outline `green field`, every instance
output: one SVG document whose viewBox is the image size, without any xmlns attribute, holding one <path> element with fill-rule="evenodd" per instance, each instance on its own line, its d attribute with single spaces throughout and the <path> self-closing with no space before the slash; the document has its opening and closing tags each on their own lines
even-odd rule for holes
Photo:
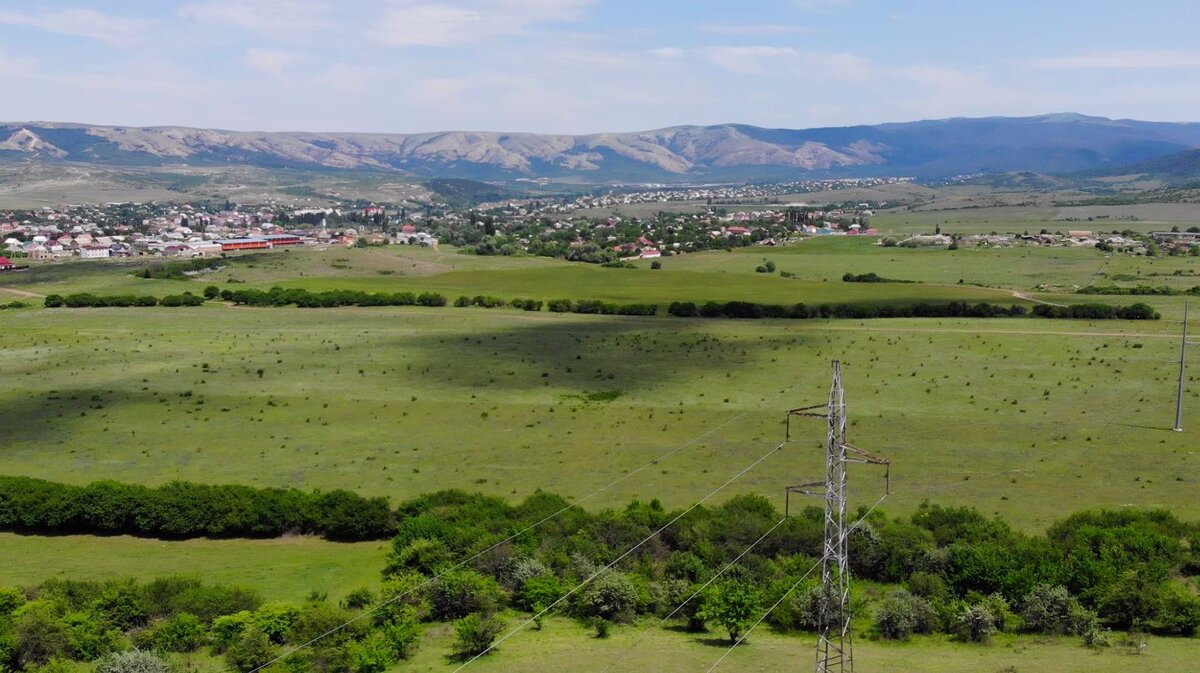
<svg viewBox="0 0 1200 673">
<path fill-rule="evenodd" d="M 1194 641 L 1175 639 L 1151 639 L 1144 654 L 1137 657 L 1117 648 L 1097 652 L 1086 649 L 1075 639 L 1005 637 L 990 646 L 967 645 L 942 638 L 921 638 L 902 644 L 875 642 L 860 637 L 855 644 L 856 670 L 884 673 L 997 673 L 1012 671 L 1053 671 L 1057 673 L 1115 673 L 1189 670 L 1198 650 Z M 608 640 L 598 640 L 586 629 L 566 620 L 548 620 L 542 631 L 527 629 L 510 638 L 494 653 L 467 668 L 507 673 L 570 670 L 588 673 L 611 673 L 619 671 L 706 672 L 729 648 L 728 640 L 717 633 L 696 635 L 655 628 L 616 628 Z M 813 637 L 779 636 L 765 627 L 755 632 L 716 668 L 716 672 L 763 673 L 785 670 L 811 670 L 814 641 Z M 412 659 L 394 670 L 418 673 L 453 672 L 459 664 L 448 659 L 450 634 L 434 632 Z M 521 623 L 514 617 L 509 620 L 510 629 Z"/>
<path fill-rule="evenodd" d="M 648 497 L 681 508 L 708 493 L 782 441 L 784 409 L 824 401 L 832 358 L 844 362 L 853 443 L 892 458 L 893 494 L 881 507 L 895 514 L 912 512 L 923 500 L 974 506 L 1031 532 L 1082 508 L 1163 507 L 1185 518 L 1199 518 L 1197 432 L 1171 433 L 1182 297 L 1152 299 L 1167 319 L 1158 322 L 945 319 L 749 321 L 589 316 L 474 308 L 247 308 L 216 302 L 197 308 L 19 310 L 0 312 L 5 348 L 0 351 L 0 416 L 6 420 L 0 472 L 78 483 L 108 478 L 157 485 L 171 480 L 353 490 L 398 501 L 436 489 L 457 488 L 519 499 L 539 489 L 560 493 L 594 510 Z M 769 302 L 964 300 L 974 301 L 1077 300 L 1071 295 L 1033 292 L 1040 283 L 1066 289 L 1120 272 L 1190 287 L 1196 258 L 1132 258 L 1074 249 L 916 250 L 876 247 L 867 239 L 827 238 L 780 249 L 759 248 L 667 258 L 661 270 L 604 269 L 531 258 L 488 258 L 413 248 L 298 251 L 244 259 L 190 281 L 138 280 L 120 265 L 62 264 L 4 278 L 4 288 L 38 295 L 73 292 L 165 294 L 219 287 L 351 288 L 621 301 L 742 300 Z M 0 584 L 32 584 L 50 577 L 148 577 L 179 572 L 256 587 L 271 599 L 298 599 L 314 589 L 336 596 L 378 582 L 383 544 L 342 545 L 309 539 L 160 541 L 129 538 L 3 536 Z M 1194 641 L 1154 640 L 1146 657 L 1090 653 L 1076 643 L 1019 638 L 984 649 L 929 639 L 902 646 L 862 642 L 860 667 L 877 671 L 1178 670 L 1195 656 Z M 607 658 L 619 657 L 622 670 L 703 670 L 723 649 L 683 634 L 619 628 L 610 643 L 597 642 L 566 620 L 553 620 L 545 631 L 520 635 L 483 663 L 485 671 L 558 670 L 559 663 L 586 661 L 585 671 L 607 671 Z M 763 493 L 782 507 L 783 487 L 821 476 L 824 428 L 816 421 L 796 426 L 798 439 L 722 491 L 717 501 L 738 493 Z M 776 670 L 797 660 L 809 666 L 811 642 L 762 632 L 725 662 L 730 670 Z M 405 670 L 448 671 L 446 634 L 437 632 Z M 870 505 L 883 494 L 882 474 L 864 468 L 853 473 L 853 505 Z M 841 283 L 846 271 L 917 281 L 904 284 Z M 753 272 L 765 257 L 796 279 Z M 1200 419 L 1200 390 L 1190 383 L 1188 418 Z M 671 456 L 596 494 L 605 486 L 670 451 Z M 1120 304 L 1141 297 L 1084 298 Z"/>
<path fill-rule="evenodd" d="M 295 537 L 266 540 L 206 540 L 168 541 L 121 536 L 105 537 L 74 535 L 45 537 L 0 533 L 0 545 L 4 550 L 4 563 L 0 565 L 0 586 L 27 586 L 52 578 L 105 580 L 132 577 L 143 581 L 178 574 L 202 577 L 206 582 L 253 587 L 274 600 L 300 601 L 314 591 L 328 594 L 335 601 L 359 586 L 376 588 L 379 583 L 379 569 L 383 564 L 385 544 L 377 543 L 340 544 L 307 537 Z"/>
</svg>

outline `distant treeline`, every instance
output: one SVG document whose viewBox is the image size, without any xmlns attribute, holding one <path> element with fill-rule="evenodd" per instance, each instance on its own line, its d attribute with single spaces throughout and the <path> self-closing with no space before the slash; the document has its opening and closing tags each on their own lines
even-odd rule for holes
<svg viewBox="0 0 1200 673">
<path fill-rule="evenodd" d="M 67 307 L 72 308 L 138 307 L 147 307 L 162 306 L 166 307 L 197 306 L 201 305 L 205 302 L 205 298 L 187 293 L 176 295 L 169 295 L 159 298 L 147 295 L 115 295 L 103 296 L 86 293 L 81 293 L 64 296 L 56 294 L 46 295 L 44 305 L 49 308 Z"/>
<path fill-rule="evenodd" d="M 1109 285 L 1105 286 L 1088 286 L 1077 290 L 1076 294 L 1098 295 L 1143 296 L 1200 296 L 1200 285 L 1185 289 L 1177 289 L 1166 286 L 1159 286 L 1139 285 L 1132 287 L 1125 287 Z"/>
<path fill-rule="evenodd" d="M 1037 316 L 1051 318 L 1157 320 L 1161 316 L 1144 302 L 1126 306 L 1099 304 L 1079 304 L 1067 306 L 1035 305 L 1031 312 L 1026 306 L 963 302 L 871 303 L 837 303 L 781 305 L 739 301 L 709 303 L 673 302 L 668 307 L 668 314 L 679 317 L 754 319 L 854 319 L 973 317 L 981 318 Z M 61 307 L 198 306 L 209 300 L 218 298 L 238 304 L 259 307 L 295 306 L 305 308 L 408 306 L 441 307 L 449 305 L 446 296 L 435 292 L 374 293 L 355 290 L 333 290 L 321 292 L 274 287 L 267 291 L 254 289 L 232 290 L 208 286 L 203 297 L 187 293 L 162 297 L 125 295 L 99 296 L 90 294 L 50 295 L 45 298 L 45 307 Z M 555 299 L 544 302 L 525 298 L 506 300 L 498 297 L 478 295 L 473 297 L 461 296 L 454 301 L 455 307 L 512 308 L 536 312 L 544 308 L 550 312 L 602 315 L 656 316 L 660 307 L 654 303 L 619 304 L 596 299 L 584 300 Z M 904 282 L 900 281 L 852 281 L 857 282 Z"/>
<path fill-rule="evenodd" d="M 301 288 L 287 289 L 274 287 L 267 291 L 251 289 L 241 290 L 222 290 L 219 295 L 221 299 L 237 304 L 261 307 L 278 307 L 294 305 L 303 308 L 326 308 L 350 306 L 376 307 L 383 306 L 415 306 L 438 307 L 447 306 L 447 299 L 439 293 L 427 292 L 416 294 L 411 292 L 381 293 L 372 293 L 354 290 L 333 290 L 321 292 L 313 292 Z"/>
<path fill-rule="evenodd" d="M 1058 306 L 1043 304 L 1036 305 L 1033 309 L 1033 315 L 1041 317 L 1056 318 L 1099 320 L 1113 319 L 1130 320 L 1160 320 L 1160 314 L 1147 304 L 1139 302 L 1128 306 L 1116 306 L 1105 304 L 1075 304 L 1067 306 Z"/>
<path fill-rule="evenodd" d="M 156 488 L 108 481 L 79 486 L 17 476 L 0 476 L 0 529 L 36 533 L 122 534 L 173 539 L 204 537 L 276 537 L 287 534 L 314 534 L 337 540 L 368 540 L 389 538 L 396 530 L 394 517 L 385 498 L 368 498 L 343 490 L 307 492 L 295 489 L 259 488 L 237 485 L 205 485 L 176 481 Z"/>
<path fill-rule="evenodd" d="M 965 302 L 894 304 L 860 304 L 781 305 L 734 301 L 736 302 L 710 302 L 700 305 L 690 302 L 674 302 L 668 308 L 668 314 L 680 317 L 730 318 L 745 319 L 779 318 L 788 319 L 846 319 L 974 317 L 982 318 L 1003 317 L 1023 317 L 1031 314 L 1023 304 L 1006 306 L 987 303 L 972 304 Z M 1140 303 L 1125 307 L 1100 304 L 1083 304 L 1062 307 L 1036 304 L 1031 313 L 1036 317 L 1098 319 L 1155 320 L 1161 316 L 1150 307 Z"/>
<path fill-rule="evenodd" d="M 843 282 L 854 283 L 912 283 L 916 281 L 892 279 L 882 277 L 873 272 L 862 274 L 855 274 L 847 272 L 842 278 Z"/>
</svg>

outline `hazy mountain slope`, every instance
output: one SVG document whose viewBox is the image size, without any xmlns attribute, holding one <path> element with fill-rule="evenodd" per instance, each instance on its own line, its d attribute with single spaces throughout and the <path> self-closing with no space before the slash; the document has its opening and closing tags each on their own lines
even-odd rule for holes
<svg viewBox="0 0 1200 673">
<path fill-rule="evenodd" d="M 484 179 L 540 176 L 597 181 L 725 179 L 887 174 L 938 177 L 965 173 L 1018 171 L 1071 172 L 1145 161 L 1200 146 L 1200 124 L 1140 122 L 1067 114 L 1022 118 L 951 119 L 868 126 L 798 130 L 762 128 L 744 125 L 684 126 L 637 133 L 607 133 L 575 136 L 525 133 L 457 132 L 406 134 L 275 133 L 212 130 L 177 127 L 116 127 L 44 122 L 0 123 L 0 161 L 61 161 L 132 166 L 175 165 L 219 165 L 396 171 L 412 175 Z"/>
<path fill-rule="evenodd" d="M 1193 149 L 1149 160 L 1100 169 L 1094 169 L 1077 175 L 1092 178 L 1138 176 L 1148 179 L 1159 180 L 1168 184 L 1190 183 L 1200 180 L 1200 149 Z"/>
</svg>

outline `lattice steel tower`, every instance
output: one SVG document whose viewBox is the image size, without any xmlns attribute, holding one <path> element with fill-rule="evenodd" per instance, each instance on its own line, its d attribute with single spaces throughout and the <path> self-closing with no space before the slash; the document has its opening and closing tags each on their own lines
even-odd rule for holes
<svg viewBox="0 0 1200 673">
<path fill-rule="evenodd" d="M 790 420 L 792 416 L 827 417 L 828 427 L 826 450 L 826 480 L 789 487 L 787 492 L 825 497 L 824 538 L 822 564 L 822 587 L 819 616 L 820 634 L 817 646 L 815 670 L 819 673 L 854 671 L 850 600 L 851 596 L 848 539 L 851 530 L 847 522 L 848 498 L 847 463 L 858 463 L 888 466 L 887 481 L 890 494 L 890 461 L 850 445 L 846 440 L 847 419 L 845 398 L 840 361 L 833 361 L 833 380 L 828 403 L 788 411 L 787 437 L 790 441 Z M 823 407 L 827 408 L 825 413 L 816 412 Z"/>
</svg>

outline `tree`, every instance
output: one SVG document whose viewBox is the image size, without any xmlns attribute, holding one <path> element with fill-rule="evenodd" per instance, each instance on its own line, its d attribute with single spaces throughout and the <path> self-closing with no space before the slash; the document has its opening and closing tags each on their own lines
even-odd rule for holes
<svg viewBox="0 0 1200 673">
<path fill-rule="evenodd" d="M 463 659 L 480 655 L 489 651 L 497 636 L 503 628 L 503 623 L 493 615 L 484 617 L 477 614 L 471 614 L 454 622 L 456 638 L 454 648 L 456 655 Z"/>
<path fill-rule="evenodd" d="M 1037 633 L 1051 635 L 1073 634 L 1081 635 L 1096 624 L 1096 616 L 1081 605 L 1077 599 L 1071 595 L 1065 587 L 1042 584 L 1035 587 L 1022 601 L 1020 614 L 1027 630 Z"/>
<path fill-rule="evenodd" d="M 219 287 L 210 285 L 205 288 L 203 292 L 203 296 L 208 300 L 212 300 L 217 298 L 221 295 L 221 291 Z"/>
<path fill-rule="evenodd" d="M 907 591 L 899 590 L 891 593 L 883 600 L 876 616 L 876 625 L 883 638 L 893 640 L 906 640 L 914 633 L 929 633 L 933 631 L 936 614 L 931 604 L 923 598 L 911 595 Z"/>
<path fill-rule="evenodd" d="M 61 618 L 55 614 L 50 604 L 42 602 L 28 604 L 18 611 L 14 630 L 16 638 L 16 651 L 18 664 L 24 669 L 45 664 L 53 658 L 64 656 L 67 652 L 70 644 L 68 628 Z"/>
<path fill-rule="evenodd" d="M 747 580 L 735 579 L 720 583 L 706 596 L 702 612 L 705 619 L 719 624 L 727 630 L 731 644 L 738 642 L 744 631 L 756 617 L 761 605 L 761 595 Z"/>
<path fill-rule="evenodd" d="M 239 637 L 230 645 L 225 654 L 226 661 L 231 668 L 246 673 L 265 664 L 272 659 L 274 652 L 270 639 L 266 633 L 256 626 L 251 625 L 243 630 Z"/>
<path fill-rule="evenodd" d="M 621 622 L 630 619 L 636 611 L 638 596 L 635 587 L 623 573 L 612 571 L 605 571 L 595 578 L 580 595 L 575 607 L 579 616 L 587 618 L 594 617 L 614 622 Z"/>
<path fill-rule="evenodd" d="M 446 573 L 429 585 L 428 595 L 433 619 L 444 621 L 463 617 L 471 613 L 491 614 L 498 609 L 503 592 L 495 580 L 470 570 L 458 570 Z"/>
</svg>

